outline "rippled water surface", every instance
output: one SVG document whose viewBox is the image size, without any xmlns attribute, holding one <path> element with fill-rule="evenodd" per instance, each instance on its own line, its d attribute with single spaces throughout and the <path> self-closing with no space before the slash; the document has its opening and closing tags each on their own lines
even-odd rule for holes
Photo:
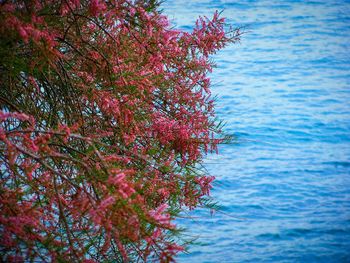
<svg viewBox="0 0 350 263">
<path fill-rule="evenodd" d="M 178 256 L 180 262 L 350 262 L 350 1 L 326 0 L 322 1 L 230 0 L 167 0 L 162 6 L 174 25 L 184 30 L 190 30 L 199 14 L 209 16 L 216 10 L 223 10 L 228 22 L 236 26 L 248 26 L 240 44 L 229 46 L 214 57 L 218 67 L 212 76 L 213 93 L 218 94 L 217 111 L 220 118 L 227 122 L 226 131 L 236 135 L 238 143 L 221 146 L 219 155 L 209 157 L 205 164 L 210 173 L 218 176 L 212 194 L 222 206 L 223 213 L 216 213 L 212 218 L 207 210 L 199 210 L 192 214 L 196 219 L 185 219 L 178 221 L 188 228 L 190 236 L 198 236 L 198 244 L 191 249 L 189 253 Z"/>
</svg>

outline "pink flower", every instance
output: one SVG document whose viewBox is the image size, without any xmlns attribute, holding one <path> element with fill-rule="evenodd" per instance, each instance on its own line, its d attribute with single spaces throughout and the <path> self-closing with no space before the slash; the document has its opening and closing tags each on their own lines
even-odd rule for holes
<svg viewBox="0 0 350 263">
<path fill-rule="evenodd" d="M 108 179 L 108 183 L 112 184 L 113 185 L 117 185 L 121 183 L 124 179 L 126 175 L 124 173 L 120 173 L 114 176 L 110 176 Z"/>
<path fill-rule="evenodd" d="M 18 29 L 18 31 L 21 37 L 25 43 L 27 43 L 29 39 L 29 37 L 27 32 L 21 25 Z"/>
<path fill-rule="evenodd" d="M 94 16 L 98 16 L 100 13 L 106 9 L 106 3 L 105 5 L 104 1 L 96 0 L 91 0 L 89 8 L 90 13 Z"/>
</svg>

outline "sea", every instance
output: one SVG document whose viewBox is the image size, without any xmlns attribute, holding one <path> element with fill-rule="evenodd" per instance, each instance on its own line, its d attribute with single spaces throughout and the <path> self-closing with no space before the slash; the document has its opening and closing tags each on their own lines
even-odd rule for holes
<svg viewBox="0 0 350 263">
<path fill-rule="evenodd" d="M 217 64 L 211 77 L 213 95 L 217 96 L 216 111 L 218 118 L 226 123 L 225 132 L 234 136 L 231 143 L 220 145 L 218 154 L 207 155 L 204 165 L 209 174 L 216 176 L 211 195 L 221 207 L 218 211 L 200 208 L 175 221 L 187 230 L 184 234 L 195 242 L 186 253 L 182 253 L 176 258 L 178 262 L 335 262 L 350 262 L 350 1 L 326 0 L 321 1 L 279 0 L 165 0 L 160 7 L 170 20 L 173 27 L 190 32 L 199 16 L 211 17 L 216 10 L 221 11 L 228 24 L 240 28 L 244 33 L 239 43 L 229 45 L 211 58 Z"/>
</svg>

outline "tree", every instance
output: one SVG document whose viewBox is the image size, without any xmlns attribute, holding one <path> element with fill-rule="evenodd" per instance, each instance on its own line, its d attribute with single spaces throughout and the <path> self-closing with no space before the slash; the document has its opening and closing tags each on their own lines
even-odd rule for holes
<svg viewBox="0 0 350 263">
<path fill-rule="evenodd" d="M 191 34 L 170 28 L 167 18 L 158 11 L 158 3 L 153 0 L 146 1 L 116 0 L 112 1 L 90 0 L 28 0 L 8 1 L 0 1 L 0 86 L 0 179 L 0 260 L 10 262 L 34 261 L 73 262 L 117 262 L 157 260 L 164 262 L 172 261 L 175 254 L 183 250 L 174 237 L 178 230 L 172 221 L 185 206 L 191 209 L 205 202 L 214 178 L 205 174 L 198 168 L 204 153 L 216 149 L 221 132 L 214 119 L 213 101 L 210 95 L 210 81 L 207 75 L 213 68 L 208 56 L 227 44 L 239 40 L 239 31 L 233 30 L 229 36 L 224 30 L 224 21 L 217 12 L 212 19 L 200 18 Z"/>
</svg>

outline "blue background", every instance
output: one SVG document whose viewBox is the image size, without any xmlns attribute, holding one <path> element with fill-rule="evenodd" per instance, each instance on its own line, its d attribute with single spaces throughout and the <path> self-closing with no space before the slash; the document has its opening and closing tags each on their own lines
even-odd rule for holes
<svg viewBox="0 0 350 263">
<path fill-rule="evenodd" d="M 246 33 L 239 44 L 229 46 L 213 57 L 218 67 L 212 75 L 213 93 L 218 95 L 216 108 L 219 118 L 227 123 L 226 132 L 236 135 L 236 143 L 220 146 L 218 155 L 209 155 L 204 164 L 209 172 L 217 177 L 212 195 L 222 206 L 222 213 L 215 213 L 212 218 L 208 210 L 199 210 L 189 214 L 195 218 L 178 220 L 179 224 L 188 228 L 188 238 L 197 237 L 197 245 L 191 247 L 189 254 L 180 254 L 178 262 L 350 262 L 350 1 L 337 1 L 333 0 L 315 1 L 238 0 L 232 1 L 167 0 L 162 6 L 176 28 L 190 31 L 198 15 L 212 16 L 214 10 L 223 10 L 228 23 L 237 26 L 246 26 Z"/>
</svg>

